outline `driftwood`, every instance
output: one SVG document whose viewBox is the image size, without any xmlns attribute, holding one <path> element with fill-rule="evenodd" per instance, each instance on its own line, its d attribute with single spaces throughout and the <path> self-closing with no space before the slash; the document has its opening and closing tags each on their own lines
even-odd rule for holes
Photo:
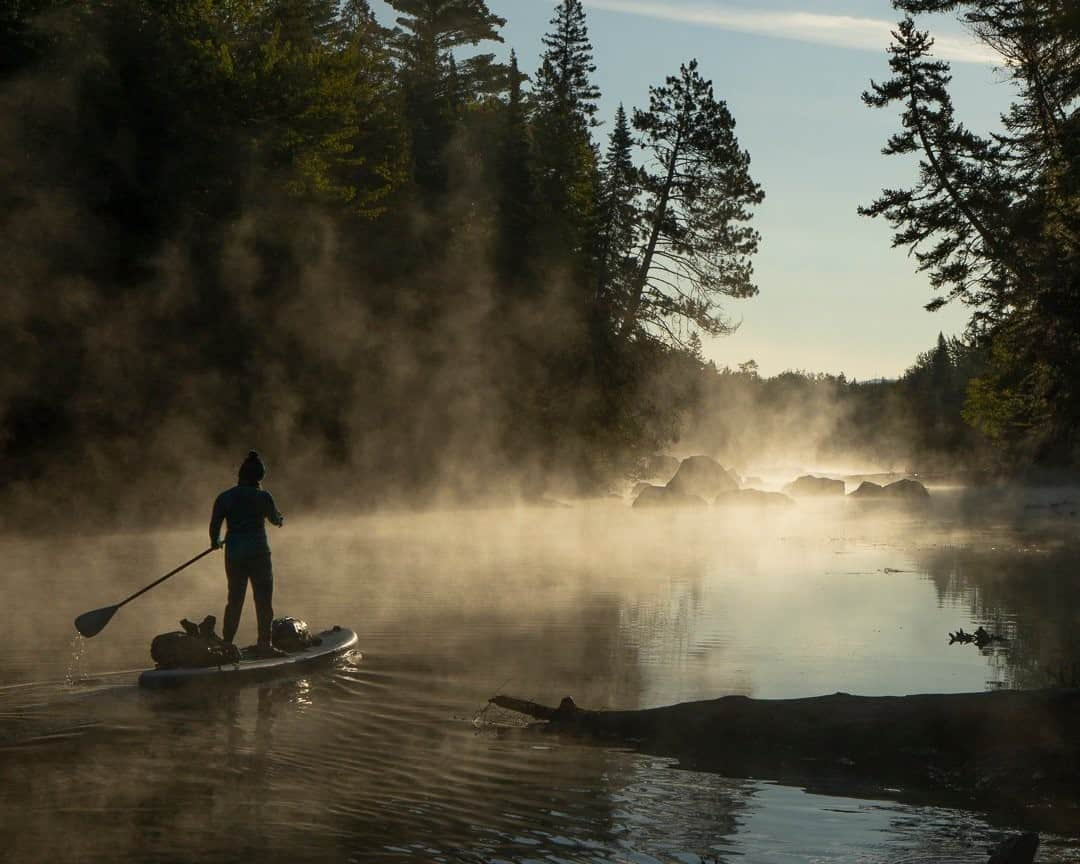
<svg viewBox="0 0 1080 864">
<path fill-rule="evenodd" d="M 759 700 L 738 696 L 638 711 L 592 711 L 580 709 L 567 697 L 557 709 L 500 695 L 490 701 L 500 707 L 545 721 L 551 729 L 631 745 L 644 752 L 678 758 L 683 765 L 736 777 L 770 779 L 793 785 L 918 798 L 1013 813 L 1043 811 L 1043 824 L 1061 827 L 1063 818 L 1075 829 L 1080 820 L 1080 690 L 1045 690 L 895 697 L 862 697 L 843 694 L 791 700 Z"/>
<path fill-rule="evenodd" d="M 991 854 L 988 864 L 1032 864 L 1039 846 L 1039 835 L 1033 832 L 1029 832 L 1024 834 L 1011 837 L 1002 842 Z"/>
</svg>

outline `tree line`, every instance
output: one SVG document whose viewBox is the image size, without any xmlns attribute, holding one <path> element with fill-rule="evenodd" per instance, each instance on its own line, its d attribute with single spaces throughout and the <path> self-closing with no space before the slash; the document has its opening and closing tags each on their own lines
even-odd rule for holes
<svg viewBox="0 0 1080 864">
<path fill-rule="evenodd" d="M 1080 460 L 1080 9 L 1066 0 L 893 0 L 893 6 L 904 13 L 888 49 L 890 78 L 872 82 L 862 99 L 869 108 L 897 110 L 901 126 L 882 147 L 884 156 L 914 158 L 918 169 L 910 187 L 887 189 L 859 211 L 867 217 L 886 219 L 894 229 L 893 246 L 908 250 L 938 294 L 927 307 L 931 312 L 955 301 L 971 308 L 970 324 L 962 336 L 939 340 L 896 381 L 854 382 L 839 376 L 791 372 L 761 380 L 752 362 L 737 369 L 706 369 L 686 432 L 693 442 L 716 441 L 737 461 L 759 453 L 796 454 L 811 463 L 850 464 L 852 458 L 889 469 L 956 476 L 969 472 L 1009 475 L 1078 468 Z M 991 54 L 1013 93 L 998 130 L 981 135 L 959 122 L 950 93 L 950 64 L 935 58 L 933 36 L 918 26 L 918 15 L 952 12 Z"/>
<path fill-rule="evenodd" d="M 984 359 L 961 338 L 939 335 L 936 346 L 922 353 L 900 378 L 861 381 L 839 374 L 790 371 L 763 378 L 752 360 L 733 368 L 705 364 L 682 430 L 684 448 L 701 449 L 716 448 L 740 472 L 766 471 L 790 479 L 811 469 L 857 475 L 868 472 L 917 473 L 925 479 L 957 481 L 984 477 L 1001 469 L 994 445 L 962 418 L 970 383 L 984 369 Z"/>
<path fill-rule="evenodd" d="M 692 60 L 650 90 L 645 108 L 619 111 L 601 127 L 592 50 L 581 0 L 557 2 L 538 68 L 530 75 L 494 52 L 505 22 L 481 0 L 390 0 L 397 24 L 381 24 L 366 0 L 88 0 L 6 0 L 0 6 L 0 209 L 4 248 L 0 272 L 8 297 L 0 328 L 11 359 L 0 383 L 0 479 L 5 489 L 47 490 L 79 463 L 103 486 L 118 478 L 182 484 L 193 459 L 218 459 L 257 444 L 294 470 L 375 496 L 425 496 L 438 487 L 462 495 L 499 488 L 533 495 L 553 473 L 587 488 L 633 466 L 670 439 L 689 396 L 686 373 L 702 334 L 727 331 L 723 300 L 754 295 L 752 210 L 764 198 L 736 136 L 734 118 Z"/>
<path fill-rule="evenodd" d="M 964 421 L 990 444 L 995 460 L 1004 465 L 1076 466 L 1080 461 L 1080 83 L 1080 11 L 1067 0 L 896 0 L 892 5 L 907 14 L 893 34 L 887 81 L 873 82 L 862 98 L 869 107 L 899 110 L 900 128 L 883 147 L 885 155 L 917 158 L 918 173 L 911 187 L 886 190 L 861 211 L 868 216 L 888 220 L 895 229 L 894 245 L 909 249 L 939 294 L 929 309 L 954 301 L 971 306 L 972 318 L 963 344 L 974 366 L 961 410 Z M 942 12 L 955 12 L 971 34 L 999 58 L 998 66 L 1012 87 L 1013 99 L 997 131 L 981 135 L 959 122 L 949 90 L 950 65 L 934 58 L 932 36 L 918 27 L 916 15 Z"/>
<path fill-rule="evenodd" d="M 9 359 L 0 372 L 0 489 L 45 511 L 57 498 L 127 500 L 136 486 L 140 513 L 171 512 L 175 495 L 203 489 L 206 475 L 256 445 L 307 495 L 426 501 L 437 489 L 457 498 L 494 491 L 535 496 L 552 477 L 584 491 L 634 471 L 703 417 L 703 399 L 717 407 L 717 372 L 701 356 L 701 336 L 729 333 L 728 302 L 755 296 L 753 212 L 763 198 L 728 107 L 692 59 L 642 95 L 642 106 L 601 118 L 592 47 L 581 0 L 557 1 L 535 71 L 496 50 L 505 22 L 481 0 L 388 0 L 396 21 L 387 27 L 364 0 L 0 0 L 0 335 Z M 973 307 L 970 330 L 919 359 L 900 387 L 856 386 L 870 427 L 881 398 L 910 407 L 927 453 L 976 452 L 1000 464 L 1075 464 L 1080 457 L 1078 233 L 1080 22 L 1064 0 L 894 0 L 909 16 L 952 10 L 1001 57 L 1016 94 L 999 133 L 981 137 L 957 121 L 948 88 L 949 72 L 912 16 L 900 23 L 890 50 L 890 78 L 865 94 L 868 106 L 899 109 L 901 126 L 884 151 L 920 160 L 912 187 L 887 190 L 863 212 L 888 221 L 942 296 Z"/>
</svg>

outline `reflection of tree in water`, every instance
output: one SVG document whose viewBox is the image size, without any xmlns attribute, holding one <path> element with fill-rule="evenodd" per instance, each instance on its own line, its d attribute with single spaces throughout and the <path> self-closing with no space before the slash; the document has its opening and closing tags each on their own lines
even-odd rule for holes
<svg viewBox="0 0 1080 864">
<path fill-rule="evenodd" d="M 708 677 L 718 660 L 722 641 L 709 627 L 709 612 L 704 585 L 709 564 L 708 558 L 688 561 L 670 569 L 668 579 L 658 581 L 647 594 L 628 597 L 620 611 L 620 641 L 626 645 L 625 650 L 637 657 L 637 664 L 666 674 L 675 669 L 680 692 L 709 693 Z M 752 694 L 753 685 L 749 672 L 731 673 L 738 680 L 727 692 L 712 695 Z M 706 652 L 709 656 L 707 663 L 693 662 Z M 657 707 L 652 702 L 633 707 Z"/>
<path fill-rule="evenodd" d="M 1008 644 L 985 648 L 998 685 L 1013 688 L 1032 688 L 1056 684 L 1071 686 L 1080 685 L 1080 581 L 1075 577 L 1080 563 L 1080 547 L 1073 543 L 1060 543 L 1037 548 L 1018 545 L 946 547 L 924 550 L 915 557 L 936 587 L 940 605 L 967 606 L 973 619 L 988 630 L 1008 637 Z"/>
<path fill-rule="evenodd" d="M 670 588 L 667 592 L 659 591 L 653 596 L 635 599 L 621 608 L 620 627 L 622 635 L 637 652 L 642 660 L 656 659 L 667 661 L 674 657 L 683 656 L 691 649 L 695 621 L 701 615 L 703 606 L 702 568 L 687 568 L 672 574 Z"/>
</svg>

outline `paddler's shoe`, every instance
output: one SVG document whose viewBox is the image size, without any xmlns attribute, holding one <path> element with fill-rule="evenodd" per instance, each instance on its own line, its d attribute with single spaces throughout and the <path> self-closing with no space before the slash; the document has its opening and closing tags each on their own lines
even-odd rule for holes
<svg viewBox="0 0 1080 864">
<path fill-rule="evenodd" d="M 287 653 L 270 644 L 258 644 L 255 649 L 255 655 L 260 659 L 270 659 L 288 656 Z"/>
</svg>

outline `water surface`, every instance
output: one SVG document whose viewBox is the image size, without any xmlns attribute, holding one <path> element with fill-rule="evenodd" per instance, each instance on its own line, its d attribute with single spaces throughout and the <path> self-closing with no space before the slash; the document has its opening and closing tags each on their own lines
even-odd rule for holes
<svg viewBox="0 0 1080 864">
<path fill-rule="evenodd" d="M 567 694 L 586 707 L 642 708 L 733 693 L 777 699 L 842 691 L 869 695 L 970 691 L 1002 686 L 1041 686 L 1076 674 L 1075 522 L 1044 504 L 972 520 L 958 507 L 906 512 L 851 507 L 842 502 L 804 502 L 792 512 L 640 513 L 608 501 L 571 508 L 386 515 L 292 522 L 275 535 L 276 609 L 321 627 L 339 623 L 359 631 L 363 655 L 300 679 L 193 694 L 143 693 L 133 685 L 154 634 L 175 628 L 178 618 L 220 614 L 225 592 L 221 560 L 210 558 L 122 610 L 100 637 L 74 640 L 70 622 L 80 612 L 121 598 L 201 549 L 203 528 L 69 540 L 13 538 L 0 541 L 8 568 L 2 583 L 13 632 L 0 648 L 0 846 L 12 860 L 151 861 L 737 861 L 985 861 L 987 847 L 1010 828 L 961 811 L 900 803 L 885 789 L 878 800 L 844 798 L 683 770 L 669 761 L 539 734 L 485 704 L 498 691 L 553 704 Z M 992 650 L 946 645 L 948 631 L 982 625 L 1011 639 Z M 1039 861 L 1080 861 L 1080 840 L 1046 835 Z M 240 638 L 254 637 L 250 606 Z M 1015 513 L 1033 517 L 1019 531 Z"/>
</svg>

